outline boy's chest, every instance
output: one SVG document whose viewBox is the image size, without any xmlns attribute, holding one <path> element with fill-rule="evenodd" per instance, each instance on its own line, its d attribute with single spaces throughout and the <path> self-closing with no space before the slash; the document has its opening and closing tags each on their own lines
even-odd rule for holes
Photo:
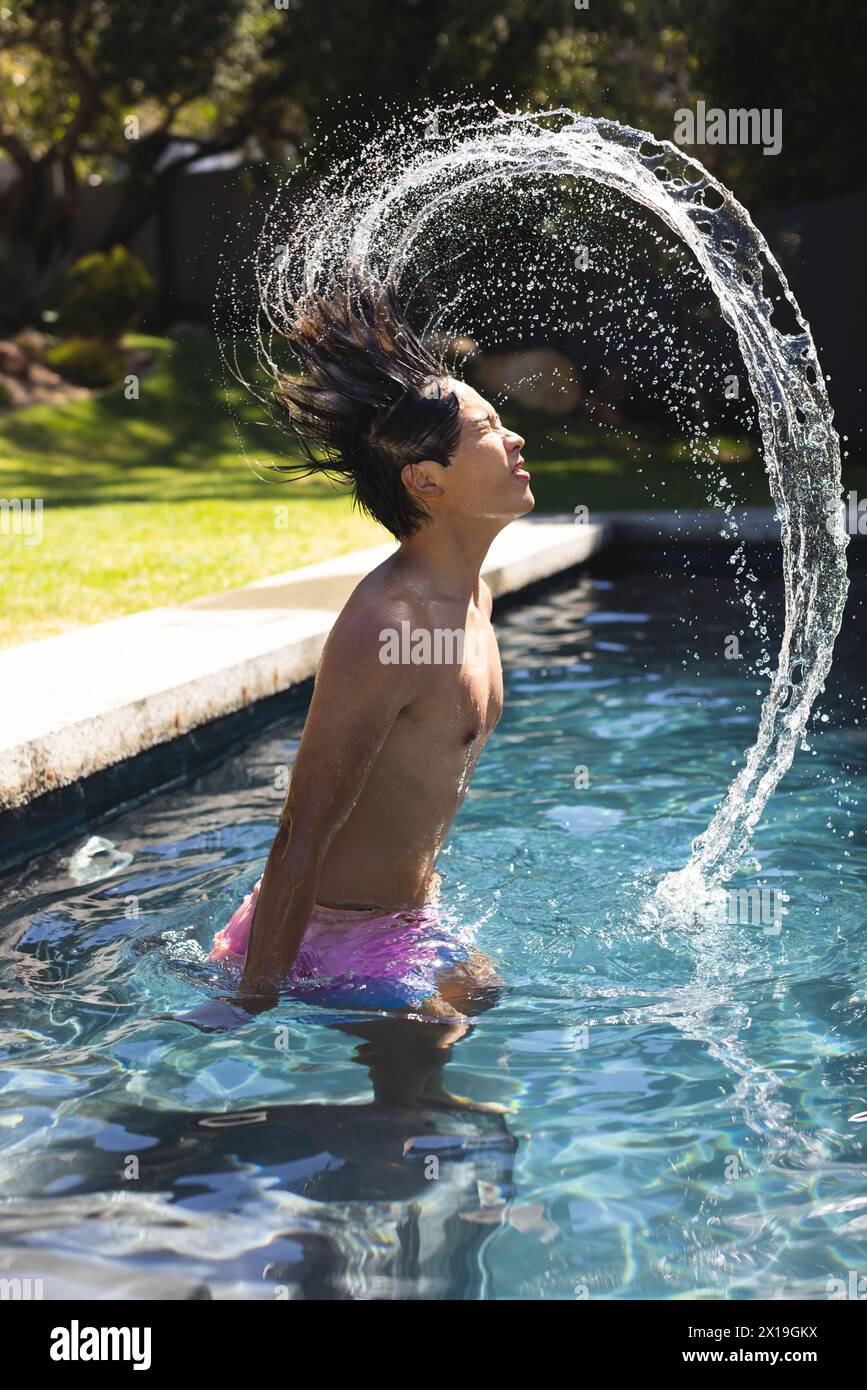
<svg viewBox="0 0 867 1390">
<path fill-rule="evenodd" d="M 433 660 L 429 669 L 425 695 L 416 708 L 418 716 L 441 734 L 465 747 L 488 736 L 499 720 L 503 707 L 503 677 L 498 647 L 492 626 L 487 624 L 477 629 L 468 629 L 462 651 L 453 651 L 451 659 Z"/>
</svg>

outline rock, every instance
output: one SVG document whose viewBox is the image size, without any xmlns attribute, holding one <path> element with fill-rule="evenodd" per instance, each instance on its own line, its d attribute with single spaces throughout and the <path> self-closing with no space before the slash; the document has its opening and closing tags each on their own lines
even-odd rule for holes
<svg viewBox="0 0 867 1390">
<path fill-rule="evenodd" d="M 29 366 L 29 358 L 17 343 L 11 340 L 0 340 L 0 372 L 13 376 L 25 376 Z"/>
<path fill-rule="evenodd" d="M 426 340 L 441 354 L 446 361 L 468 357 L 478 352 L 478 345 L 475 340 L 467 336 L 455 336 L 451 334 L 438 331 L 434 331 L 426 336 Z"/>
<path fill-rule="evenodd" d="M 40 361 L 49 344 L 49 339 L 46 335 L 33 328 L 25 328 L 15 335 L 14 342 L 24 355 L 32 361 Z"/>
<path fill-rule="evenodd" d="M 450 339 L 449 345 L 449 349 L 452 355 L 460 357 L 468 357 L 478 352 L 478 346 L 475 340 L 465 336 Z"/>
<path fill-rule="evenodd" d="M 551 348 L 539 348 L 513 353 L 479 354 L 467 363 L 472 383 L 480 392 L 493 396 L 503 392 L 516 405 L 553 414 L 569 413 L 580 407 L 584 394 L 583 385 L 571 360 L 564 354 Z"/>
<path fill-rule="evenodd" d="M 40 362 L 34 362 L 31 366 L 28 376 L 29 382 L 34 386 L 60 389 L 63 385 L 63 378 L 57 373 Z"/>
<path fill-rule="evenodd" d="M 30 403 L 29 394 L 25 386 L 19 379 L 0 370 L 0 401 L 6 407 L 13 409 L 20 408 Z"/>
<path fill-rule="evenodd" d="M 23 409 L 38 404 L 59 404 L 67 401 L 87 398 L 91 393 L 85 388 L 73 385 L 40 363 L 32 363 L 26 376 L 14 376 L 0 371 L 0 409 Z"/>
</svg>

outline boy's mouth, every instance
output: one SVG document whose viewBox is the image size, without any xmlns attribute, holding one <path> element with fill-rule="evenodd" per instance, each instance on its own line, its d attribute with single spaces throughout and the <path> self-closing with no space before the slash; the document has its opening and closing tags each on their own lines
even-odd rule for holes
<svg viewBox="0 0 867 1390">
<path fill-rule="evenodd" d="M 511 471 L 514 477 L 529 479 L 531 475 L 524 466 L 524 462 L 523 458 L 519 458 L 515 465 L 512 466 Z"/>
</svg>

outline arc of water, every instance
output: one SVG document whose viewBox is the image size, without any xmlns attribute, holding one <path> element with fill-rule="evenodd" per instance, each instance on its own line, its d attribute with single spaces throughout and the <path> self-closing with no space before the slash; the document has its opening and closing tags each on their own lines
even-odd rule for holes
<svg viewBox="0 0 867 1390">
<path fill-rule="evenodd" d="M 839 445 L 810 330 L 765 239 L 735 197 L 682 148 L 618 123 L 579 116 L 565 109 L 532 114 L 470 116 L 464 107 L 437 111 L 441 141 L 409 143 L 403 126 L 399 158 L 387 136 L 373 143 L 354 171 L 342 166 L 314 192 L 296 217 L 284 260 L 266 265 L 259 279 L 266 322 L 277 332 L 292 277 L 309 294 L 324 289 L 351 264 L 361 265 L 376 282 L 399 284 L 411 253 L 430 226 L 457 199 L 486 182 L 544 175 L 588 179 L 623 193 L 662 220 L 692 252 L 716 294 L 724 320 L 734 329 L 756 403 L 770 490 L 780 525 L 786 615 L 776 670 L 763 702 L 755 741 L 684 868 L 664 879 L 659 891 L 667 902 L 717 884 L 733 873 L 776 786 L 790 766 L 831 663 L 846 596 L 845 534 L 840 516 L 841 479 Z M 764 292 L 766 275 L 775 277 L 802 330 L 787 336 L 773 324 L 774 305 Z M 402 209 L 410 213 L 396 231 Z"/>
</svg>

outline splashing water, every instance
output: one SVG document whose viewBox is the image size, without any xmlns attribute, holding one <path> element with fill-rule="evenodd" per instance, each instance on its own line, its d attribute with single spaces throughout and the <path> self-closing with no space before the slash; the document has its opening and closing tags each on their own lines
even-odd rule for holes
<svg viewBox="0 0 867 1390">
<path fill-rule="evenodd" d="M 557 206 L 578 194 L 578 218 L 592 209 L 611 218 L 602 255 L 614 256 L 623 205 L 651 213 L 643 235 L 666 228 L 690 254 L 688 275 L 703 274 L 736 341 L 752 391 L 770 492 L 780 526 L 786 617 L 777 662 L 761 711 L 756 740 L 683 869 L 667 875 L 658 886 L 653 913 L 678 921 L 700 904 L 719 903 L 722 882 L 735 872 L 772 792 L 790 766 L 829 669 L 847 592 L 839 445 L 814 344 L 782 271 L 743 206 L 694 159 L 670 143 L 612 121 L 592 119 L 563 109 L 537 114 L 504 114 L 490 107 L 439 108 L 381 131 L 360 148 L 332 160 L 327 175 L 299 200 L 292 181 L 276 197 L 260 239 L 255 269 L 260 298 L 255 335 L 259 366 L 273 380 L 288 305 L 345 279 L 348 266 L 358 267 L 376 286 L 395 286 L 404 305 L 425 305 L 424 331 L 457 334 L 501 273 L 491 254 L 473 257 L 480 234 L 488 235 L 492 215 L 499 231 L 517 235 L 524 207 L 544 203 L 547 230 L 558 231 Z M 244 268 L 237 261 L 227 268 L 224 284 L 236 315 L 222 333 L 224 349 L 241 325 Z M 540 325 L 538 271 L 526 266 L 523 280 L 510 281 L 526 317 Z M 656 312 L 646 309 L 633 330 L 649 342 L 658 333 Z M 635 276 L 626 282 L 633 315 L 644 307 L 644 287 Z M 662 336 L 660 352 L 676 357 L 671 334 Z M 794 332 L 777 325 L 783 309 L 793 315 Z M 496 322 L 490 322 L 487 340 L 497 340 Z M 732 523 L 731 504 L 717 498 Z M 564 284 L 546 286 L 555 299 Z"/>
</svg>

